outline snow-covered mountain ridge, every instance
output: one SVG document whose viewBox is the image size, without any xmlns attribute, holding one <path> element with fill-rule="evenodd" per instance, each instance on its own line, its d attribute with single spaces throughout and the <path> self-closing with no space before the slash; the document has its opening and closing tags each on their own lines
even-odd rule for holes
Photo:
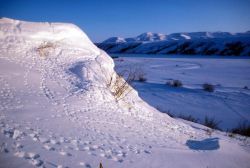
<svg viewBox="0 0 250 168">
<path fill-rule="evenodd" d="M 248 32 L 241 33 L 237 33 L 221 32 L 201 32 L 181 33 L 174 33 L 167 35 L 159 33 L 155 33 L 149 32 L 143 33 L 135 37 L 128 38 L 116 37 L 111 37 L 101 43 L 110 43 L 117 42 L 115 43 L 130 42 L 147 42 L 168 40 L 169 41 L 186 40 L 203 39 L 207 39 L 224 38 L 222 39 L 229 38 L 236 38 L 243 37 L 250 38 L 250 31 L 246 31 Z"/>
<path fill-rule="evenodd" d="M 113 37 L 106 40 L 101 43 L 97 43 L 96 45 L 101 48 L 110 53 L 129 53 L 152 54 L 187 54 L 196 55 L 194 54 L 207 55 L 250 55 L 250 31 L 243 33 L 216 32 L 203 32 L 181 33 L 175 33 L 167 35 L 156 33 L 150 33 L 152 32 L 145 33 L 133 38 L 129 38 Z"/>
<path fill-rule="evenodd" d="M 217 131 L 210 133 L 206 128 L 197 124 L 191 125 L 171 118 L 167 115 L 159 112 L 144 102 L 133 88 L 128 87 L 129 92 L 120 99 L 114 96 L 113 86 L 116 82 L 117 75 L 113 68 L 114 64 L 111 58 L 103 51 L 97 48 L 81 30 L 76 25 L 61 23 L 39 23 L 27 22 L 3 18 L 0 22 L 0 140 L 0 166 L 12 168 L 21 167 L 29 168 L 34 167 L 82 167 L 91 168 L 98 167 L 100 162 L 106 167 L 155 167 L 201 167 L 248 167 L 250 158 L 249 151 L 249 139 L 239 136 L 235 138 L 230 138 L 224 133 Z M 181 158 L 182 162 L 177 161 Z"/>
</svg>

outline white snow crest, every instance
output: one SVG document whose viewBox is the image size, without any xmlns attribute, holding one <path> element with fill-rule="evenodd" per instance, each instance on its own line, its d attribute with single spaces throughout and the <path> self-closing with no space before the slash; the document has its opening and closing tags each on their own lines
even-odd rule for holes
<svg viewBox="0 0 250 168">
<path fill-rule="evenodd" d="M 14 20 L 6 18 L 2 18 L 1 20 L 0 18 L 0 39 L 9 39 L 6 37 L 14 37 L 14 40 L 20 39 L 20 38 L 25 40 L 26 41 L 31 41 L 34 43 L 45 42 L 62 43 L 66 44 L 70 46 L 79 47 L 87 50 L 94 54 L 100 54 L 99 49 L 94 45 L 83 31 L 75 25 L 67 23 L 47 23 L 49 22 L 44 23 L 38 22 L 38 23 L 22 21 Z"/>
</svg>

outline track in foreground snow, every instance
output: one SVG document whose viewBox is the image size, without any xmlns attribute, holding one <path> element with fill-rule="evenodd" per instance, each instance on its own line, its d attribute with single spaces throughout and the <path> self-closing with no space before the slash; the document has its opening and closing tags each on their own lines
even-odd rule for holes
<svg viewBox="0 0 250 168">
<path fill-rule="evenodd" d="M 95 47 L 83 32 L 73 25 L 56 23 L 37 23 L 23 22 L 4 18 L 0 20 L 0 70 L 0 133 L 1 150 L 0 157 L 1 167 L 89 167 L 97 167 L 101 161 L 105 167 L 166 167 L 205 167 L 248 167 L 250 158 L 249 151 L 249 140 L 243 137 L 229 138 L 219 131 L 208 135 L 205 128 L 199 125 L 191 125 L 173 119 L 159 112 L 142 101 L 134 90 L 122 100 L 117 102 L 106 85 L 107 78 L 114 73 L 112 60 L 102 51 Z M 181 157 L 182 162 L 178 161 Z M 224 163 L 225 158 L 228 162 Z"/>
</svg>

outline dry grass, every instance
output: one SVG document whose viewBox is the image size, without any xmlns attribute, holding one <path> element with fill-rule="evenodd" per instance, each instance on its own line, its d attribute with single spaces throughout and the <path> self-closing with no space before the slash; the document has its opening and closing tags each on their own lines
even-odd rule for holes
<svg viewBox="0 0 250 168">
<path fill-rule="evenodd" d="M 221 122 L 214 119 L 216 118 L 210 118 L 207 116 L 205 116 L 204 123 L 204 125 L 210 128 L 214 129 L 218 129 L 219 131 L 220 127 L 219 129 L 219 125 Z"/>
<path fill-rule="evenodd" d="M 44 58 L 48 56 L 51 52 L 53 52 L 56 47 L 56 45 L 54 43 L 50 42 L 42 42 L 44 43 L 40 44 L 36 50 L 38 52 L 40 56 Z"/>
<path fill-rule="evenodd" d="M 117 100 L 119 100 L 125 97 L 132 89 L 130 85 L 133 81 L 145 82 L 146 80 L 144 71 L 140 68 L 131 68 L 130 70 L 126 70 L 121 72 L 118 74 L 114 73 L 109 79 L 108 78 L 107 85 L 110 89 L 112 93 Z"/>
<path fill-rule="evenodd" d="M 136 80 L 140 82 L 144 82 L 148 79 L 145 77 L 146 74 L 143 70 L 142 68 L 136 68 L 134 72 L 134 77 L 135 79 L 133 80 Z"/>
<path fill-rule="evenodd" d="M 250 137 L 250 124 L 249 124 L 246 122 L 240 122 L 236 128 L 232 129 L 232 133 L 238 134 Z"/>
<path fill-rule="evenodd" d="M 132 89 L 130 86 L 131 81 L 135 78 L 134 77 L 132 74 L 128 74 L 128 76 L 125 81 L 122 75 L 114 74 L 110 77 L 110 79 L 107 84 L 107 85 L 110 89 L 114 97 L 118 100 L 119 100 L 125 97 Z"/>
<path fill-rule="evenodd" d="M 148 80 L 143 76 L 145 75 L 141 75 L 138 77 L 138 81 L 141 82 L 146 82 Z"/>
<path fill-rule="evenodd" d="M 188 121 L 190 121 L 196 123 L 198 123 L 199 119 L 195 118 L 194 117 L 190 115 L 185 115 L 181 114 L 177 117 Z"/>
<path fill-rule="evenodd" d="M 170 80 L 172 81 L 168 81 L 166 84 L 173 87 L 181 87 L 183 85 L 181 81 L 179 80 Z"/>
<path fill-rule="evenodd" d="M 203 84 L 203 90 L 207 91 L 208 92 L 214 92 L 215 88 L 215 86 L 211 84 L 207 83 Z"/>
</svg>

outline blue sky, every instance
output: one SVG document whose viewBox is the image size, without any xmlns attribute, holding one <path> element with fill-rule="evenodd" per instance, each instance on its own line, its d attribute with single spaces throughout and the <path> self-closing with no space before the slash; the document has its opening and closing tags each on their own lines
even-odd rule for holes
<svg viewBox="0 0 250 168">
<path fill-rule="evenodd" d="M 132 37 L 144 32 L 157 32 L 167 34 L 177 32 L 211 31 L 243 32 L 249 30 L 250 30 L 250 0 L 57 0 L 0 0 L 0 16 L 24 20 L 33 21 L 64 22 L 70 22 L 75 24 L 82 28 L 94 42 L 99 42 L 104 40 L 109 37 L 115 36 L 128 37 Z"/>
</svg>

